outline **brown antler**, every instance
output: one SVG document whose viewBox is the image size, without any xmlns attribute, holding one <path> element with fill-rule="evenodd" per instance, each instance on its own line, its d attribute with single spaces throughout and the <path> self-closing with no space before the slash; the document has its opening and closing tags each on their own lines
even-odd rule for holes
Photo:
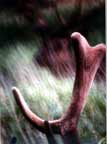
<svg viewBox="0 0 107 144">
<path fill-rule="evenodd" d="M 76 64 L 76 73 L 74 86 L 73 90 L 71 103 L 66 113 L 58 120 L 49 121 L 50 126 L 52 129 L 54 133 L 61 133 L 63 139 L 65 144 L 78 144 L 80 143 L 78 138 L 77 135 L 77 126 L 80 115 L 83 110 L 85 103 L 87 97 L 93 81 L 96 73 L 101 62 L 105 54 L 106 46 L 103 44 L 96 45 L 95 47 L 91 47 L 88 43 L 87 41 L 80 33 L 76 32 L 71 35 L 71 39 L 72 39 L 75 56 Z M 17 88 L 13 88 L 12 90 L 15 97 L 16 101 L 19 105 L 21 109 L 24 113 L 27 118 L 33 123 L 34 123 L 39 130 L 45 133 L 46 133 L 46 127 L 43 120 L 34 114 L 29 108 L 25 102 L 20 92 Z M 74 140 L 71 139 L 73 138 Z M 76 141 L 75 139 L 76 137 Z"/>
<path fill-rule="evenodd" d="M 67 111 L 63 117 L 62 116 L 62 121 L 65 121 L 63 122 L 67 123 L 67 119 L 69 124 L 67 124 L 65 125 L 69 125 L 66 129 L 72 129 L 72 125 L 73 127 L 75 126 L 76 128 L 81 112 L 82 112 L 85 105 L 86 100 L 86 96 L 87 97 L 93 81 L 94 81 L 95 75 L 99 67 L 101 61 L 106 53 L 106 46 L 103 44 L 99 44 L 94 47 L 91 47 L 87 41 L 80 33 L 76 32 L 71 35 L 71 38 L 73 42 L 75 56 L 76 62 L 76 73 L 74 86 L 73 90 L 72 99 L 71 103 Z M 64 130 L 65 131 L 65 127 Z"/>
<path fill-rule="evenodd" d="M 40 118 L 30 110 L 23 97 L 19 89 L 15 87 L 13 87 L 12 90 L 14 96 L 16 101 L 23 113 L 27 119 L 37 127 L 37 129 L 44 133 L 46 133 L 47 128 L 46 127 L 44 123 L 46 121 Z M 59 133 L 59 128 L 60 120 L 52 120 L 54 121 L 49 121 L 49 123 L 53 130 L 53 132 L 58 133 Z"/>
</svg>

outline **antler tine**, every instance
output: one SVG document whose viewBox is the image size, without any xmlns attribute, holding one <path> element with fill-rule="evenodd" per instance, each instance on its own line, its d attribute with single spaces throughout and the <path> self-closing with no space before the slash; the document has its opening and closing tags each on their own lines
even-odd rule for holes
<svg viewBox="0 0 107 144">
<path fill-rule="evenodd" d="M 46 133 L 47 128 L 46 127 L 44 123 L 46 121 L 44 120 L 39 117 L 34 113 L 31 111 L 24 99 L 19 89 L 15 87 L 13 87 L 12 90 L 14 96 L 17 103 L 25 116 L 31 123 L 35 125 L 37 129 L 44 133 Z M 61 119 L 57 120 L 48 121 L 50 125 L 54 132 L 55 133 L 60 133 L 59 124 L 60 126 L 60 120 Z"/>
<path fill-rule="evenodd" d="M 85 37 L 78 32 L 75 32 L 71 34 L 71 39 L 75 48 L 74 49 L 75 52 L 77 57 L 76 56 L 77 59 L 82 56 L 83 56 L 82 59 L 84 57 L 87 51 L 87 48 L 90 48 L 90 46 L 88 42 Z M 75 45 L 76 45 L 76 46 L 75 47 Z M 80 55 L 77 55 L 78 54 Z"/>
<path fill-rule="evenodd" d="M 91 47 L 86 39 L 80 33 L 76 32 L 71 35 L 71 39 L 72 39 L 74 45 L 73 46 L 76 62 L 76 73 L 73 91 L 72 95 L 72 99 L 70 105 L 62 118 L 61 123 L 62 121 L 61 132 L 64 143 L 65 144 L 80 144 L 80 140 L 78 136 L 77 125 L 82 111 L 83 111 L 89 91 L 94 80 L 95 76 L 96 73 L 105 54 L 105 50 L 106 46 L 101 44 L 100 45 L 96 45 L 95 48 Z"/>
<path fill-rule="evenodd" d="M 72 96 L 72 100 L 69 107 L 67 111 L 63 117 L 63 121 L 66 121 L 70 115 L 71 122 L 70 123 L 76 122 L 75 123 L 76 126 L 81 113 L 82 112 L 86 102 L 86 99 L 88 95 L 90 89 L 95 77 L 95 75 L 105 54 L 106 48 L 107 47 L 103 44 L 99 44 L 94 47 L 91 47 L 85 37 L 80 34 L 81 33 L 75 32 L 71 35 L 72 42 L 73 41 L 74 41 L 74 45 L 73 47 L 76 60 L 76 73 L 74 85 Z"/>
</svg>

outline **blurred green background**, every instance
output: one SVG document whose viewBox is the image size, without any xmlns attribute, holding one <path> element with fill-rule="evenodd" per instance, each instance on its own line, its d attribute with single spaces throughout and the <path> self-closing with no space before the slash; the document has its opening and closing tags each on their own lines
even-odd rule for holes
<svg viewBox="0 0 107 144">
<path fill-rule="evenodd" d="M 56 119 L 60 117 L 66 110 L 70 102 L 73 86 L 74 81 L 74 77 L 70 77 L 64 78 L 63 77 L 57 78 L 46 68 L 41 68 L 40 66 L 33 63 L 33 55 L 37 54 L 42 44 L 41 38 L 39 34 L 34 32 L 33 31 L 30 24 L 26 20 L 23 16 L 21 16 L 14 12 L 14 8 L 9 10 L 1 10 L 0 13 L 0 105 L 1 139 L 0 144 L 9 144 L 12 138 L 15 137 L 17 138 L 17 144 L 48 144 L 46 137 L 30 124 L 25 119 L 15 102 L 14 98 L 11 91 L 12 86 L 17 86 L 21 91 L 26 101 L 31 109 L 39 116 L 45 119 Z M 94 82 L 88 97 L 86 106 L 81 116 L 79 124 L 79 131 L 82 143 L 83 144 L 105 144 L 106 130 L 106 98 L 105 85 L 102 83 L 97 84 Z M 101 15 L 95 16 L 91 22 L 92 24 L 89 28 L 88 36 L 87 37 L 92 45 L 96 44 L 100 42 L 105 42 L 105 37 L 104 14 L 102 11 Z M 55 16 L 54 11 L 50 12 L 47 10 L 43 10 L 44 19 L 45 17 L 52 28 L 58 26 L 58 22 Z M 59 6 L 59 10 L 62 15 L 68 20 L 73 13 L 73 7 L 69 5 Z M 62 144 L 61 136 L 55 134 L 55 137 L 58 142 L 58 144 Z M 73 31 L 71 27 L 71 34 Z"/>
</svg>

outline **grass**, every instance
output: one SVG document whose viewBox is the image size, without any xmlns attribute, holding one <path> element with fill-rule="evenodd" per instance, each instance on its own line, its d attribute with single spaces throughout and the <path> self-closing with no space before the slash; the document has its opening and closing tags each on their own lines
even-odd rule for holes
<svg viewBox="0 0 107 144">
<path fill-rule="evenodd" d="M 13 96 L 11 90 L 11 86 L 17 86 L 21 91 L 25 99 L 29 106 L 32 110 L 34 112 L 39 116 L 45 119 L 56 119 L 60 117 L 66 110 L 70 102 L 71 97 L 73 88 L 74 78 L 69 78 L 63 79 L 63 77 L 58 79 L 52 75 L 48 69 L 41 68 L 37 65 L 34 65 L 33 61 L 33 56 L 38 50 L 41 44 L 40 41 L 40 37 L 34 36 L 31 37 L 29 30 L 26 26 L 22 25 L 17 25 L 16 17 L 13 14 L 14 20 L 12 23 L 6 18 L 10 16 L 2 13 L 7 21 L 3 21 L 4 17 L 0 25 L 0 34 L 1 32 L 0 39 L 0 110 L 1 132 L 1 144 L 8 144 L 14 136 L 17 138 L 17 143 L 19 144 L 23 143 L 24 144 L 34 143 L 39 144 L 47 144 L 47 140 L 45 136 L 39 132 L 26 121 L 17 105 L 16 104 Z M 98 85 L 94 83 L 88 97 L 86 106 L 81 116 L 79 126 L 79 130 L 81 138 L 83 144 L 102 144 L 106 143 L 105 140 L 105 135 L 106 129 L 105 131 L 106 117 L 106 107 L 105 88 L 102 83 Z M 56 135 L 56 138 L 59 144 L 63 143 L 62 142 L 60 137 Z M 100 36 L 98 40 L 97 38 L 93 41 L 97 42 L 96 39 L 101 42 L 102 38 Z M 98 33 L 97 37 L 101 35 Z"/>
<path fill-rule="evenodd" d="M 63 79 L 63 78 L 58 79 L 56 78 L 47 70 L 34 65 L 32 61 L 33 54 L 36 52 L 36 47 L 32 44 L 29 45 L 17 43 L 15 47 L 10 45 L 11 49 L 8 48 L 7 52 L 8 54 L 6 59 L 2 58 L 5 64 L 4 68 L 5 67 L 10 76 L 10 79 L 6 79 L 2 74 L 2 72 L 0 76 L 1 80 L 1 84 L 2 84 L 0 88 L 1 94 L 1 100 L 0 104 L 1 116 L 1 121 L 6 128 L 4 133 L 9 133 L 10 130 L 11 132 L 10 136 L 11 138 L 13 134 L 14 135 L 20 140 L 18 141 L 23 141 L 27 144 L 26 139 L 27 134 L 23 132 L 25 129 L 27 133 L 30 128 L 32 127 L 25 120 L 20 111 L 14 100 L 13 96 L 11 92 L 11 88 L 13 85 L 18 87 L 21 91 L 25 99 L 29 106 L 32 110 L 34 112 L 39 116 L 45 119 L 56 119 L 60 117 L 66 110 L 70 102 L 72 91 L 74 79 L 72 78 Z M 103 84 L 99 85 L 93 84 L 93 86 L 88 97 L 87 103 L 84 111 L 81 117 L 79 125 L 79 129 L 80 133 L 83 143 L 95 141 L 97 142 L 104 137 L 105 137 L 105 122 L 106 124 L 105 115 L 106 109 L 105 104 L 106 106 L 105 99 L 105 90 Z M 32 135 L 32 139 L 34 140 L 34 138 L 33 134 L 36 129 L 32 128 L 34 129 L 30 131 L 29 137 L 30 136 Z M 41 140 L 45 139 L 44 141 L 46 141 L 47 140 L 43 137 Z M 1 55 L 3 51 L 2 49 Z"/>
</svg>

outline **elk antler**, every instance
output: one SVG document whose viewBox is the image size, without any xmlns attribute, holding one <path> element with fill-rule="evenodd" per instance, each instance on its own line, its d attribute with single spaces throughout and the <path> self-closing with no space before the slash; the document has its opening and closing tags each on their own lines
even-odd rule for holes
<svg viewBox="0 0 107 144">
<path fill-rule="evenodd" d="M 86 97 L 87 97 L 93 81 L 94 81 L 95 75 L 99 67 L 102 60 L 106 53 L 106 46 L 103 44 L 99 44 L 93 47 L 91 47 L 87 41 L 80 33 L 76 32 L 72 34 L 71 37 L 73 44 L 75 56 L 76 62 L 76 73 L 74 85 L 73 91 L 71 104 L 70 105 L 67 111 L 63 117 L 62 116 L 62 121 L 66 121 L 67 123 L 67 119 L 71 119 L 71 123 L 75 123 L 76 126 L 78 121 L 78 120 L 80 116 L 81 111 L 82 112 L 85 105 Z"/>
<path fill-rule="evenodd" d="M 78 138 L 76 137 L 77 140 L 72 141 L 73 136 L 72 133 L 76 134 L 78 121 L 81 113 L 82 112 L 85 105 L 85 102 L 87 97 L 93 81 L 96 73 L 103 58 L 105 54 L 106 46 L 103 44 L 99 44 L 94 47 L 91 47 L 87 41 L 80 33 L 76 32 L 75 32 L 71 35 L 71 39 L 73 43 L 73 47 L 75 55 L 76 65 L 76 73 L 74 86 L 72 95 L 72 99 L 69 107 L 66 113 L 58 120 L 49 121 L 50 126 L 52 129 L 54 133 L 61 133 L 63 139 L 65 144 L 78 144 L 80 143 Z M 35 124 L 38 129 L 43 132 L 46 133 L 46 127 L 43 120 L 34 114 L 29 108 L 23 98 L 20 92 L 17 88 L 13 87 L 12 90 L 15 97 L 16 101 L 19 105 L 21 109 L 25 115 L 31 122 Z M 69 141 L 67 140 L 68 138 L 69 140 Z"/>
<path fill-rule="evenodd" d="M 72 34 L 71 37 L 73 44 L 74 51 L 76 62 L 76 73 L 73 91 L 72 95 L 72 99 L 69 107 L 64 116 L 62 116 L 61 121 L 62 122 L 61 129 L 62 138 L 63 138 L 65 144 L 79 144 L 80 142 L 79 137 L 78 139 L 77 126 L 78 122 L 81 112 L 82 112 L 86 102 L 87 97 L 93 81 L 94 81 L 95 75 L 99 67 L 102 60 L 105 56 L 106 52 L 106 46 L 103 44 L 99 44 L 94 47 L 91 47 L 87 41 L 80 33 L 76 32 Z"/>
<path fill-rule="evenodd" d="M 37 127 L 37 129 L 44 133 L 48 132 L 47 131 L 47 129 L 44 123 L 46 121 L 40 118 L 30 110 L 23 97 L 19 89 L 15 87 L 13 87 L 12 90 L 14 96 L 17 103 L 21 109 L 26 118 L 33 124 Z M 50 126 L 53 127 L 53 132 L 58 133 L 59 133 L 59 128 L 58 127 L 60 123 L 60 118 L 59 120 L 55 120 L 49 121 Z"/>
</svg>

